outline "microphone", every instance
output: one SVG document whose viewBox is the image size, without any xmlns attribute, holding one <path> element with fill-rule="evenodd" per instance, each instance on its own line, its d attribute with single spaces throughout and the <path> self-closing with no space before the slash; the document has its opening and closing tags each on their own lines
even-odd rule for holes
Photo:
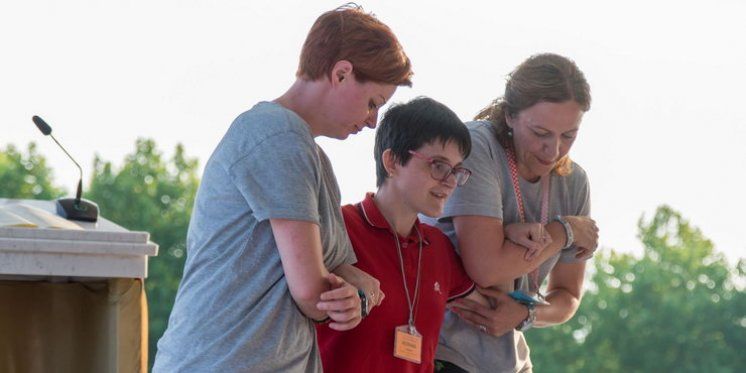
<svg viewBox="0 0 746 373">
<path fill-rule="evenodd" d="M 75 220 L 91 222 L 96 222 L 98 217 L 98 207 L 94 202 L 81 198 L 82 192 L 82 183 L 83 177 L 82 168 L 57 140 L 52 134 L 52 129 L 43 119 L 38 116 L 33 116 L 32 120 L 42 134 L 50 136 L 54 141 L 72 161 L 77 167 L 80 173 L 80 177 L 75 198 L 62 198 L 57 200 L 57 213 L 61 216 L 69 220 Z"/>
</svg>

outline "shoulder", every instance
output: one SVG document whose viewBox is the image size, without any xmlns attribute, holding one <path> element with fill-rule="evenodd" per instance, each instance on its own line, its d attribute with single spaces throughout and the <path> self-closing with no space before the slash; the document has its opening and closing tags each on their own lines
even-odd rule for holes
<svg viewBox="0 0 746 373">
<path fill-rule="evenodd" d="M 465 123 L 468 129 L 472 140 L 472 154 L 476 153 L 482 155 L 488 155 L 493 159 L 497 157 L 497 149 L 502 147 L 497 140 L 497 136 L 494 128 L 490 122 L 486 121 L 474 121 Z"/>
<path fill-rule="evenodd" d="M 341 207 L 344 222 L 349 234 L 356 229 L 364 224 L 363 219 L 359 211 L 357 204 L 348 204 Z"/>
<path fill-rule="evenodd" d="M 345 219 L 346 220 L 356 218 L 354 219 L 359 219 L 359 215 L 357 211 L 357 205 L 353 204 L 348 204 L 341 207 L 342 213 Z"/>
<path fill-rule="evenodd" d="M 225 135 L 215 150 L 214 157 L 219 162 L 231 168 L 245 160 L 255 157 L 268 157 L 270 150 L 274 159 L 291 159 L 298 156 L 307 157 L 318 162 L 319 157 L 316 144 L 307 125 L 301 118 L 291 111 L 277 104 L 268 102 L 260 102 L 249 110 L 239 115 L 233 122 Z"/>
<path fill-rule="evenodd" d="M 481 120 L 482 121 L 474 121 L 466 122 L 465 124 L 470 133 L 473 139 L 478 139 L 483 141 L 490 140 L 494 140 L 496 144 L 496 135 L 495 130 L 490 122 Z"/>
<path fill-rule="evenodd" d="M 267 141 L 276 145 L 290 147 L 294 146 L 310 147 L 315 144 L 307 124 L 298 115 L 276 103 L 266 102 L 260 102 L 249 110 L 239 115 L 232 123 L 226 138 L 240 147 L 248 150 Z"/>
<path fill-rule="evenodd" d="M 583 188 L 587 188 L 589 183 L 587 174 L 585 170 L 578 164 L 573 161 L 572 164 L 572 169 L 570 174 L 566 176 L 568 184 L 574 189 Z"/>
<path fill-rule="evenodd" d="M 429 243 L 431 247 L 448 256 L 453 255 L 455 256 L 455 250 L 453 245 L 451 241 L 446 234 L 445 234 L 439 229 L 426 223 L 421 223 L 420 228 L 422 231 L 425 238 Z"/>
</svg>

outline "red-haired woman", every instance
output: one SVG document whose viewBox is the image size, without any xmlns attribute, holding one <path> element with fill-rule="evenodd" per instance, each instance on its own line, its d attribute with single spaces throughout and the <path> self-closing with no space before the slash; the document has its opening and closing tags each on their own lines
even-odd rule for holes
<svg viewBox="0 0 746 373">
<path fill-rule="evenodd" d="M 187 238 L 187 256 L 183 277 L 169 321 L 168 329 L 159 342 L 154 372 L 320 372 L 321 368 L 313 321 L 329 320 L 331 329 L 348 330 L 360 323 L 363 299 L 374 307 L 383 297 L 377 280 L 350 265 L 356 261 L 342 219 L 338 186 L 329 161 L 313 139 L 320 136 L 342 139 L 367 127 L 375 127 L 379 108 L 391 97 L 398 86 L 410 84 L 411 70 L 409 61 L 391 30 L 373 16 L 354 6 L 347 6 L 322 14 L 313 25 L 304 44 L 295 83 L 278 99 L 257 104 L 234 121 L 208 161 L 197 196 Z"/>
</svg>

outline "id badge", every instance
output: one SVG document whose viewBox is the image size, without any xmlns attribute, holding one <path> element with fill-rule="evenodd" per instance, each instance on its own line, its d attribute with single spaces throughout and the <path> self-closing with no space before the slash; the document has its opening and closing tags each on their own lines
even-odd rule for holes
<svg viewBox="0 0 746 373">
<path fill-rule="evenodd" d="M 420 364 L 421 362 L 422 348 L 422 336 L 415 328 L 411 328 L 407 325 L 403 325 L 395 328 L 394 355 L 395 357 L 415 363 Z"/>
</svg>

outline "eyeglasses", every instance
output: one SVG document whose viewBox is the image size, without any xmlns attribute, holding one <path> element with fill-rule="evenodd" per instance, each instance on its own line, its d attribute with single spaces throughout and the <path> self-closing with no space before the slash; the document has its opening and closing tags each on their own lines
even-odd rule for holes
<svg viewBox="0 0 746 373">
<path fill-rule="evenodd" d="M 469 178 L 471 174 L 470 170 L 460 166 L 454 167 L 443 161 L 428 157 L 410 149 L 409 153 L 414 156 L 427 162 L 430 164 L 430 173 L 432 178 L 441 182 L 445 182 L 451 175 L 455 176 L 457 186 L 461 186 L 465 184 Z"/>
</svg>

